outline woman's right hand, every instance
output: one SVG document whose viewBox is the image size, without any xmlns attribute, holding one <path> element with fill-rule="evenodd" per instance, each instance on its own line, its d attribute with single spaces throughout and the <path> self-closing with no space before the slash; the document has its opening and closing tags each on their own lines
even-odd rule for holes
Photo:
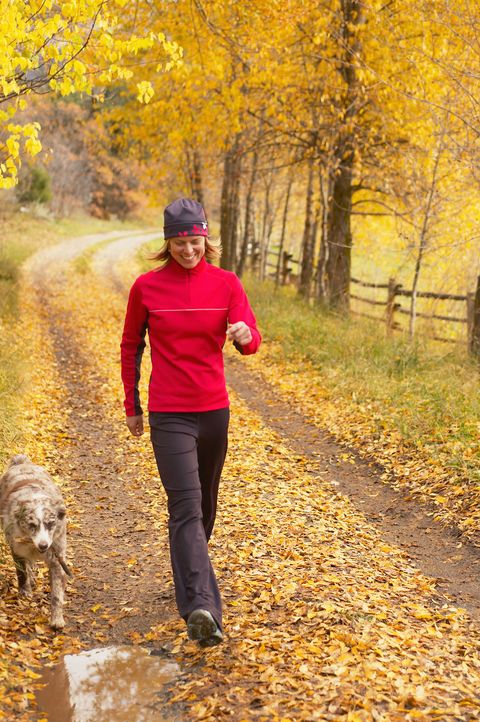
<svg viewBox="0 0 480 722">
<path fill-rule="evenodd" d="M 143 415 L 138 415 L 134 416 L 130 416 L 126 417 L 126 423 L 129 430 L 132 435 L 137 436 L 141 436 L 144 432 Z"/>
</svg>

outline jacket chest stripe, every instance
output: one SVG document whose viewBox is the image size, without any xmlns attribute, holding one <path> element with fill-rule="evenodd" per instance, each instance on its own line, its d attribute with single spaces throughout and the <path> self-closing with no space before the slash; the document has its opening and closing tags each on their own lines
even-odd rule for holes
<svg viewBox="0 0 480 722">
<path fill-rule="evenodd" d="M 228 310 L 228 307 L 223 307 L 219 308 L 201 308 L 179 309 L 155 309 L 150 311 L 150 313 L 171 312 L 181 312 L 204 311 L 224 311 Z"/>
</svg>

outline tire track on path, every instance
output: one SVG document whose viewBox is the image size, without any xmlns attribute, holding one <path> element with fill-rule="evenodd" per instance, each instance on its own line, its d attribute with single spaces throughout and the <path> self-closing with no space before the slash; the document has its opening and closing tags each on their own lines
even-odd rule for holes
<svg viewBox="0 0 480 722">
<path fill-rule="evenodd" d="M 71 547 L 75 549 L 75 566 L 78 583 L 71 607 L 78 628 L 72 630 L 77 634 L 84 633 L 83 616 L 85 611 L 100 606 L 97 613 L 110 625 L 109 641 L 121 641 L 133 631 L 145 634 L 154 624 L 174 614 L 172 585 L 164 583 L 169 579 L 168 548 L 160 542 L 146 504 L 142 501 L 143 489 L 137 478 L 137 469 L 130 464 L 125 443 L 120 440 L 116 429 L 109 433 L 108 426 L 114 422 L 99 400 L 97 392 L 107 381 L 90 368 L 87 360 L 72 338 L 73 320 L 53 314 L 43 296 L 44 306 L 51 320 L 50 331 L 58 364 L 69 371 L 64 377 L 67 393 L 65 401 L 70 411 L 68 455 L 65 460 L 65 472 L 72 477 L 72 485 L 77 481 L 76 500 L 80 507 L 81 534 L 76 534 L 71 540 Z M 102 635 L 94 635 L 97 642 L 102 640 Z"/>
<path fill-rule="evenodd" d="M 125 285 L 120 271 L 118 266 L 129 260 L 135 265 L 134 257 L 137 251 L 145 244 L 155 239 L 159 239 L 159 246 L 163 241 L 163 233 L 159 231 L 150 233 L 132 236 L 126 236 L 112 242 L 98 250 L 93 259 L 93 269 L 96 274 L 109 281 L 116 291 L 123 294 L 125 291 Z"/>
<path fill-rule="evenodd" d="M 101 390 L 109 383 L 95 369 L 75 338 L 75 320 L 62 306 L 57 297 L 59 288 L 66 285 L 65 267 L 77 254 L 105 239 L 105 234 L 69 241 L 40 253 L 27 265 L 27 272 L 36 294 L 41 312 L 48 325 L 58 366 L 66 391 L 64 402 L 69 412 L 69 424 L 65 432 L 69 442 L 63 460 L 61 472 L 74 490 L 79 524 L 70 524 L 69 548 L 74 554 L 75 581 L 67 589 L 67 631 L 92 644 L 132 640 L 149 631 L 152 626 L 170 617 L 176 619 L 167 544 L 164 532 L 165 517 L 153 518 L 149 511 L 149 500 L 130 451 L 128 440 L 121 438 L 111 409 L 105 407 Z M 150 239 L 143 233 L 132 235 L 132 245 Z M 107 235 L 115 244 L 126 238 L 115 232 Z"/>
</svg>

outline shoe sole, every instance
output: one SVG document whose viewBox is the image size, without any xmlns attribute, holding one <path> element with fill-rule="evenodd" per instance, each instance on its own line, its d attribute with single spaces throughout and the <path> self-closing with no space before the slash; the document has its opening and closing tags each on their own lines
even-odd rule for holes
<svg viewBox="0 0 480 722">
<path fill-rule="evenodd" d="M 214 646 L 222 641 L 222 636 L 212 615 L 207 610 L 196 610 L 189 615 L 187 626 L 188 637 L 192 640 L 197 641 L 203 646 Z"/>
<path fill-rule="evenodd" d="M 215 646 L 219 644 L 223 641 L 223 635 L 218 628 L 209 638 L 199 640 L 199 645 L 202 647 L 211 647 Z"/>
</svg>

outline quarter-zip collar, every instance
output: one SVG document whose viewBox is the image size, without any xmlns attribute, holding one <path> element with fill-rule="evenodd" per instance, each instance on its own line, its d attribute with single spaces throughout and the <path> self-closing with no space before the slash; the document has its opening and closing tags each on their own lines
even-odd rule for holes
<svg viewBox="0 0 480 722">
<path fill-rule="evenodd" d="M 197 265 L 190 269 L 185 268 L 180 264 L 173 258 L 170 258 L 169 262 L 164 268 L 169 270 L 173 273 L 181 277 L 184 276 L 190 277 L 200 275 L 206 270 L 208 265 L 204 255 Z"/>
</svg>

